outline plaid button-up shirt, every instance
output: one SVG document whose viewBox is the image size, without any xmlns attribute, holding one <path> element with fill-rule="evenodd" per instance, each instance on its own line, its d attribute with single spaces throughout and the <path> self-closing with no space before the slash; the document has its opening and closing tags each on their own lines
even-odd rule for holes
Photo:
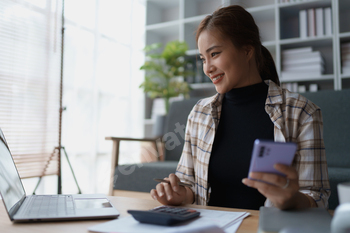
<svg viewBox="0 0 350 233">
<path fill-rule="evenodd" d="M 274 124 L 274 140 L 278 142 L 295 142 L 298 146 L 292 166 L 297 170 L 299 177 L 300 192 L 311 196 L 316 202 L 319 207 L 327 208 L 330 189 L 323 137 L 323 124 L 321 111 L 319 107 L 304 97 L 296 93 L 292 93 L 287 90 L 281 88 L 273 82 L 269 80 L 265 83 L 269 85 L 268 94 L 265 104 L 265 109 Z M 211 153 L 215 135 L 220 119 L 223 96 L 219 93 L 211 97 L 200 100 L 194 107 L 188 117 L 185 135 L 185 141 L 183 151 L 177 168 L 176 175 L 184 182 L 193 184 L 192 190 L 195 195 L 195 204 L 207 205 L 210 197 L 210 188 L 208 182 L 208 170 Z M 272 202 L 267 199 L 264 206 L 273 206 Z"/>
</svg>

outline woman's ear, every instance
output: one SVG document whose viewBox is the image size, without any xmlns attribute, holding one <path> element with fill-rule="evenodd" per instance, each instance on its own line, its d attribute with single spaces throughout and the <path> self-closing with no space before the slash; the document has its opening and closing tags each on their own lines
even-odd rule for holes
<svg viewBox="0 0 350 233">
<path fill-rule="evenodd" d="M 244 45 L 244 51 L 246 55 L 248 60 L 252 59 L 254 56 L 255 51 L 254 47 L 250 45 L 246 45 L 245 47 Z"/>
</svg>

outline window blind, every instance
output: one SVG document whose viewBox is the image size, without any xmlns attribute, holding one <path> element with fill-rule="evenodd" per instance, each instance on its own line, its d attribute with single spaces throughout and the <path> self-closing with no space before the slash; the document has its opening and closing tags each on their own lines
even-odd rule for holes
<svg viewBox="0 0 350 233">
<path fill-rule="evenodd" d="M 59 158 L 58 153 L 53 153 L 59 142 L 60 73 L 61 65 L 61 30 L 62 4 L 61 0 L 0 0 L 0 125 L 5 135 L 21 178 L 28 178 L 48 175 L 59 174 Z"/>
</svg>

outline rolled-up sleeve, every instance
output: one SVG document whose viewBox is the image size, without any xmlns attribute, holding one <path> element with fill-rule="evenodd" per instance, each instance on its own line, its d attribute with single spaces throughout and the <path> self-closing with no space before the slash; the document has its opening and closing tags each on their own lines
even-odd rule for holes
<svg viewBox="0 0 350 233">
<path fill-rule="evenodd" d="M 314 199 L 319 207 L 328 208 L 328 199 L 330 195 L 330 188 L 327 165 L 323 135 L 323 123 L 321 111 L 322 110 L 318 109 L 312 113 L 299 128 L 299 135 L 297 139 L 299 149 L 298 151 L 299 157 L 295 166 L 299 174 L 299 180 L 300 192 L 310 196 Z"/>
</svg>

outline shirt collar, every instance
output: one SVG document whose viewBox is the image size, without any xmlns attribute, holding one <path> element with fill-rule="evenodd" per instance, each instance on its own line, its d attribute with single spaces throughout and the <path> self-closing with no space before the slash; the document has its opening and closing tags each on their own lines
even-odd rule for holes
<svg viewBox="0 0 350 233">
<path fill-rule="evenodd" d="M 267 98 L 265 104 L 267 105 L 271 105 L 282 104 L 283 102 L 283 98 L 282 100 L 283 93 L 282 88 L 272 81 L 270 80 L 265 80 L 265 83 L 269 86 Z"/>
<path fill-rule="evenodd" d="M 282 94 L 282 88 L 272 81 L 270 80 L 265 80 L 264 82 L 269 86 L 267 98 L 265 104 L 268 105 L 272 105 L 281 104 L 283 103 Z M 206 104 L 203 105 L 211 106 L 215 106 L 217 107 L 222 105 L 222 101 L 224 97 L 224 95 L 218 93 L 211 97 L 210 97 Z"/>
</svg>

